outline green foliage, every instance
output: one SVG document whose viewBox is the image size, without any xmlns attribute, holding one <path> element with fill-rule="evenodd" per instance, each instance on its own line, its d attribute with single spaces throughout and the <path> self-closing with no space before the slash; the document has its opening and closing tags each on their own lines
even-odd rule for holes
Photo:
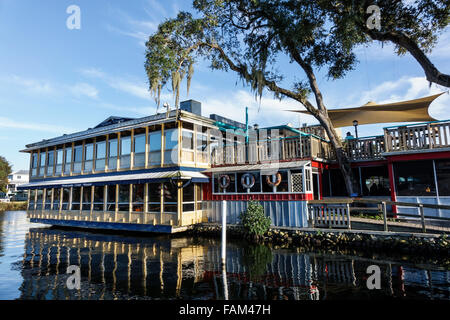
<svg viewBox="0 0 450 320">
<path fill-rule="evenodd" d="M 271 224 L 271 218 L 265 216 L 263 206 L 258 202 L 253 200 L 249 200 L 247 210 L 240 215 L 240 219 L 243 226 L 246 231 L 250 234 L 258 236 L 264 235 L 268 231 Z"/>
<path fill-rule="evenodd" d="M 25 201 L 23 202 L 9 202 L 3 203 L 5 202 L 0 203 L 0 212 L 7 211 L 19 211 L 26 210 L 27 206 L 27 202 Z"/>
<path fill-rule="evenodd" d="M 0 191 L 2 192 L 6 192 L 6 187 L 8 183 L 8 175 L 11 173 L 12 169 L 10 164 L 4 157 L 0 156 Z"/>
<path fill-rule="evenodd" d="M 252 245 L 244 247 L 243 264 L 248 268 L 249 272 L 249 276 L 251 281 L 256 281 L 260 280 L 260 277 L 264 275 L 267 271 L 267 265 L 271 263 L 273 259 L 272 252 L 270 248 L 264 245 Z"/>
<path fill-rule="evenodd" d="M 199 59 L 209 60 L 211 69 L 227 70 L 231 67 L 243 82 L 250 86 L 256 97 L 261 97 L 264 88 L 271 90 L 277 98 L 282 98 L 287 92 L 270 84 L 279 83 L 287 76 L 279 72 L 278 62 L 284 54 L 293 65 L 306 73 L 315 69 L 326 69 L 330 79 L 339 79 L 355 68 L 357 63 L 355 50 L 376 40 L 394 42 L 398 54 L 403 54 L 407 50 L 392 39 L 398 36 L 404 36 L 413 41 L 423 52 L 429 52 L 435 43 L 438 35 L 449 23 L 450 5 L 448 1 L 438 0 L 403 1 L 381 0 L 375 2 L 366 0 L 361 1 L 347 0 L 338 1 L 318 0 L 193 0 L 193 6 L 197 13 L 195 18 L 189 12 L 180 12 L 175 19 L 169 19 L 159 25 L 157 32 L 150 37 L 146 44 L 146 60 L 145 67 L 149 81 L 150 90 L 158 105 L 162 88 L 169 84 L 173 92 L 176 106 L 178 105 L 180 84 L 186 75 L 188 93 L 194 69 L 194 63 Z M 312 79 L 304 73 L 304 79 L 291 80 L 292 93 L 301 104 L 311 91 L 306 85 Z M 370 15 L 365 11 L 372 4 L 378 5 L 381 11 L 381 30 L 368 29 L 366 23 Z"/>
</svg>

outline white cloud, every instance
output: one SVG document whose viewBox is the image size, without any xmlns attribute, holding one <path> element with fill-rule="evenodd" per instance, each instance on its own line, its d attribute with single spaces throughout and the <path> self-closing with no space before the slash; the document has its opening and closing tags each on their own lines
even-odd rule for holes
<svg viewBox="0 0 450 320">
<path fill-rule="evenodd" d="M 20 93 L 25 92 L 31 94 L 59 96 L 64 96 L 71 95 L 77 97 L 87 96 L 87 97 L 95 99 L 98 97 L 98 90 L 92 85 L 85 83 L 76 83 L 72 85 L 52 83 L 46 80 L 29 78 L 16 75 L 9 75 L 0 77 L 0 82 L 20 88 Z"/>
<path fill-rule="evenodd" d="M 94 87 L 86 83 L 78 83 L 70 87 L 71 92 L 76 96 L 87 96 L 94 99 L 97 99 L 99 91 Z"/>
<path fill-rule="evenodd" d="M 150 20 L 139 20 L 132 17 L 127 13 L 122 10 L 115 8 L 111 9 L 114 16 L 114 21 L 116 21 L 117 25 L 106 24 L 106 29 L 111 32 L 122 35 L 130 37 L 137 39 L 140 46 L 145 48 L 145 42 L 147 41 L 150 34 L 157 30 L 157 26 L 161 20 L 161 16 L 154 16 L 155 8 L 158 13 L 164 12 L 163 17 L 167 16 L 163 7 L 155 1 L 151 1 L 149 4 L 150 8 L 144 8 L 144 10 L 150 18 Z"/>
<path fill-rule="evenodd" d="M 316 123 L 317 121 L 311 116 L 294 113 L 285 110 L 304 110 L 304 107 L 299 103 L 291 99 L 286 98 L 280 101 L 279 100 L 267 97 L 270 93 L 265 92 L 261 100 L 255 100 L 254 95 L 244 90 L 238 90 L 229 95 L 211 98 L 207 96 L 202 103 L 203 115 L 208 116 L 213 113 L 221 115 L 243 123 L 245 120 L 245 107 L 249 107 L 249 124 L 253 124 L 257 123 L 262 127 L 292 123 L 293 126 L 298 127 L 300 123 Z"/>
<path fill-rule="evenodd" d="M 22 88 L 31 93 L 43 94 L 47 94 L 54 93 L 55 89 L 53 85 L 48 82 L 43 80 L 39 80 L 28 78 L 21 77 L 16 75 L 10 75 L 8 76 L 4 76 L 0 78 L 0 80 L 7 83 L 16 85 Z"/>
<path fill-rule="evenodd" d="M 352 96 L 355 98 L 353 105 L 356 107 L 364 104 L 369 101 L 373 101 L 379 103 L 389 103 L 420 98 L 436 94 L 447 91 L 449 89 L 433 84 L 430 87 L 430 84 L 425 77 L 403 77 L 395 81 L 387 81 L 380 84 L 371 90 L 365 91 L 356 96 Z M 450 112 L 447 107 L 450 103 L 450 97 L 448 94 L 444 94 L 435 100 L 430 107 L 430 113 L 433 117 L 446 119 L 450 118 Z"/>
<path fill-rule="evenodd" d="M 0 127 L 3 128 L 17 129 L 26 130 L 49 132 L 53 133 L 62 134 L 68 132 L 75 132 L 78 130 L 69 128 L 65 126 L 59 126 L 54 124 L 32 123 L 28 122 L 20 121 L 4 117 L 0 117 Z"/>
<path fill-rule="evenodd" d="M 93 78 L 97 78 L 105 82 L 110 87 L 121 91 L 131 95 L 148 101 L 149 100 L 154 101 L 148 89 L 147 85 L 144 81 L 135 79 L 128 79 L 121 77 L 113 76 L 104 72 L 99 69 L 95 68 L 87 68 L 80 71 L 83 75 Z M 170 95 L 166 94 L 162 94 L 160 99 L 165 100 L 169 99 Z"/>
</svg>

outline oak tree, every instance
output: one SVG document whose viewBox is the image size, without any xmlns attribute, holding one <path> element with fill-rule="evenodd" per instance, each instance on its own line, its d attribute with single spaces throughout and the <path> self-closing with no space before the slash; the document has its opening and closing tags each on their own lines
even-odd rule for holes
<svg viewBox="0 0 450 320">
<path fill-rule="evenodd" d="M 186 76 L 188 92 L 193 73 L 195 62 L 200 59 L 208 60 L 212 69 L 235 72 L 260 99 L 264 89 L 271 91 L 277 99 L 290 98 L 302 104 L 319 122 L 324 128 L 334 149 L 349 195 L 354 194 L 358 189 L 342 142 L 330 120 L 316 76 L 318 69 L 325 70 L 329 79 L 340 79 L 356 67 L 357 61 L 355 51 L 357 47 L 374 40 L 391 41 L 397 44 L 399 55 L 406 50 L 414 51 L 403 42 L 393 36 L 402 32 L 423 52 L 432 47 L 438 31 L 443 29 L 449 18 L 442 6 L 433 5 L 435 1 L 422 0 L 416 10 L 409 9 L 409 4 L 393 5 L 388 1 L 382 1 L 386 6 L 385 19 L 381 11 L 381 24 L 395 31 L 367 29 L 366 22 L 369 16 L 364 6 L 356 7 L 358 1 L 284 0 L 194 0 L 193 5 L 198 14 L 194 17 L 190 12 L 180 12 L 176 18 L 169 19 L 159 25 L 157 31 L 150 36 L 146 44 L 146 60 L 145 64 L 150 90 L 158 104 L 162 88 L 170 84 L 175 96 L 175 104 L 178 105 L 180 84 Z M 279 70 L 277 63 L 283 56 L 287 57 L 303 78 L 294 80 Z M 443 75 L 434 71 L 426 73 L 430 81 L 447 81 Z M 434 15 L 437 20 L 435 25 L 427 29 L 422 26 Z M 409 10 L 402 20 L 391 16 L 400 12 L 403 7 Z M 412 19 L 414 13 L 423 18 L 417 27 Z M 392 8 L 394 13 L 388 14 Z"/>
</svg>

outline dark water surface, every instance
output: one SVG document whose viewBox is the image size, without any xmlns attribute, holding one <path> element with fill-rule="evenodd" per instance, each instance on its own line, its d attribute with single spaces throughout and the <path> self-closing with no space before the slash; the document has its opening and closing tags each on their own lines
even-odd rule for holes
<svg viewBox="0 0 450 320">
<path fill-rule="evenodd" d="M 24 211 L 0 213 L 0 299 L 224 299 L 224 280 L 226 281 L 229 299 L 368 299 L 391 298 L 422 299 L 450 299 L 450 271 L 442 266 L 430 264 L 414 265 L 404 262 L 311 252 L 303 253 L 293 249 L 273 249 L 263 246 L 249 246 L 242 243 L 229 243 L 227 249 L 227 269 L 224 277 L 220 264 L 220 241 L 208 239 L 197 240 L 186 237 L 170 238 L 166 236 L 131 236 L 58 229 L 36 224 L 30 224 Z M 366 284 L 366 268 L 374 263 L 381 268 L 381 290 L 368 290 Z M 69 290 L 66 283 L 69 276 L 66 272 L 69 265 L 79 266 L 81 271 L 81 290 Z"/>
</svg>

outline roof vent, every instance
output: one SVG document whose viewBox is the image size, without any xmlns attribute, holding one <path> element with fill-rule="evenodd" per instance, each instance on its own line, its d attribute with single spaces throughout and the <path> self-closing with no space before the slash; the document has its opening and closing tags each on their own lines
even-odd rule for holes
<svg viewBox="0 0 450 320">
<path fill-rule="evenodd" d="M 186 100 L 188 101 L 184 101 L 180 102 L 180 109 L 184 111 L 190 112 L 197 115 L 201 116 L 201 102 L 199 102 L 195 100 Z"/>
</svg>

